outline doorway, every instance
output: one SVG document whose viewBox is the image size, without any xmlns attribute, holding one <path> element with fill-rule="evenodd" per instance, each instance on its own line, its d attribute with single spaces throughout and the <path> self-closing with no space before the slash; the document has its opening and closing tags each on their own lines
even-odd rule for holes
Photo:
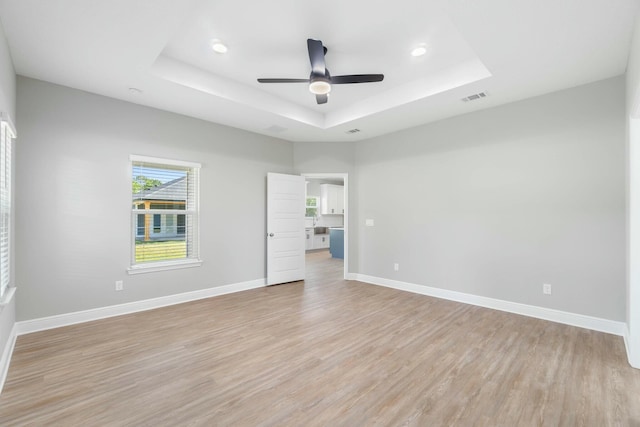
<svg viewBox="0 0 640 427">
<path fill-rule="evenodd" d="M 307 243 L 306 250 L 308 262 L 315 262 L 320 259 L 329 258 L 335 264 L 338 260 L 342 260 L 342 278 L 346 280 L 348 276 L 349 240 L 348 173 L 302 173 L 306 183 L 306 190 L 305 198 L 307 202 L 305 225 Z M 331 241 L 333 235 L 333 246 Z"/>
</svg>

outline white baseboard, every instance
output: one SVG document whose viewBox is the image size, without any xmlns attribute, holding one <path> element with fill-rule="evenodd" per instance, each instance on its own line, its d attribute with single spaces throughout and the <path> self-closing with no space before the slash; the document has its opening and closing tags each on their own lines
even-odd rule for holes
<svg viewBox="0 0 640 427">
<path fill-rule="evenodd" d="M 16 336 L 44 330 L 91 321 L 163 307 L 216 296 L 263 287 L 267 284 L 265 279 L 257 279 L 255 280 L 194 291 L 139 301 L 58 315 L 30 320 L 16 322 Z"/>
<path fill-rule="evenodd" d="M 541 319 L 616 335 L 625 337 L 627 328 L 626 323 L 546 308 L 501 300 L 432 287 L 359 274 L 353 274 L 353 280 L 434 297 L 493 309 Z"/>
<path fill-rule="evenodd" d="M 14 324 L 11 331 L 4 349 L 1 356 L 0 361 L 0 392 L 2 391 L 8 372 L 12 354 L 15 346 L 17 334 L 16 332 L 17 330 L 16 324 Z"/>
<path fill-rule="evenodd" d="M 634 351 L 633 345 L 631 337 L 629 328 L 627 326 L 625 329 L 624 341 L 628 359 L 630 365 L 636 369 L 640 369 L 640 351 Z"/>
<path fill-rule="evenodd" d="M 630 332 L 628 326 L 629 325 L 625 325 L 625 329 L 623 337 L 626 351 L 628 360 L 631 365 L 632 358 L 631 355 L 631 351 L 630 344 L 631 346 L 630 337 Z"/>
</svg>

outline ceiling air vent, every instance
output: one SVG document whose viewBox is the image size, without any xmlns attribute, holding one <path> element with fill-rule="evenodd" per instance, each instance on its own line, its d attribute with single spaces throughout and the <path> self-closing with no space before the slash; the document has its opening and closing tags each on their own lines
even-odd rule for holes
<svg viewBox="0 0 640 427">
<path fill-rule="evenodd" d="M 470 95 L 464 98 L 462 98 L 462 101 L 465 102 L 473 101 L 484 98 L 488 96 L 488 93 L 486 92 L 481 92 L 479 93 Z"/>
<path fill-rule="evenodd" d="M 269 127 L 264 130 L 274 133 L 279 133 L 283 132 L 287 130 L 287 128 L 276 125 L 273 125 Z"/>
<path fill-rule="evenodd" d="M 355 128 L 350 130 L 349 130 L 344 133 L 350 134 L 354 134 L 360 132 L 360 129 Z"/>
</svg>

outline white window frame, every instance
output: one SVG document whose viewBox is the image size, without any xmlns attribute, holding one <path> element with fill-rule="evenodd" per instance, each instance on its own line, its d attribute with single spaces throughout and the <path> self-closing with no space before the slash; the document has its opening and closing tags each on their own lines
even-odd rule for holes
<svg viewBox="0 0 640 427">
<path fill-rule="evenodd" d="M 319 216 L 320 210 L 320 198 L 316 196 L 305 196 L 305 217 L 308 218 L 315 218 Z M 316 209 L 316 215 L 312 217 L 310 217 L 306 216 L 306 209 L 310 209 L 308 208 Z M 315 199 L 315 205 L 309 205 L 308 203 L 308 199 Z"/>
<path fill-rule="evenodd" d="M 0 300 L 4 303 L 8 302 L 11 298 L 15 289 L 11 287 L 11 225 L 13 221 L 12 206 L 12 140 L 16 138 L 16 130 L 7 113 L 2 113 L 0 116 Z M 6 223 L 4 220 L 5 215 L 7 215 Z"/>
<path fill-rule="evenodd" d="M 136 274 L 153 272 L 185 268 L 197 267 L 201 265 L 202 261 L 199 257 L 200 250 L 199 245 L 199 201 L 200 197 L 199 184 L 199 174 L 201 167 L 200 163 L 146 156 L 136 155 L 130 155 L 129 180 L 129 195 L 131 196 L 131 188 L 130 181 L 134 163 L 139 162 L 154 164 L 160 166 L 189 168 L 194 176 L 194 182 L 195 186 L 194 195 L 194 200 L 187 202 L 186 210 L 177 211 L 173 210 L 149 209 L 150 210 L 137 209 L 131 205 L 131 198 L 129 201 L 131 212 L 131 229 L 130 233 L 131 243 L 131 255 L 130 266 L 127 270 L 129 274 Z M 138 231 L 137 220 L 139 214 L 170 214 L 174 215 L 178 213 L 188 215 L 192 218 L 193 223 L 191 236 L 189 238 L 189 233 L 184 234 L 186 239 L 192 238 L 192 241 L 187 243 L 195 253 L 194 257 L 175 260 L 170 260 L 154 262 L 136 263 L 135 253 L 136 236 Z"/>
</svg>

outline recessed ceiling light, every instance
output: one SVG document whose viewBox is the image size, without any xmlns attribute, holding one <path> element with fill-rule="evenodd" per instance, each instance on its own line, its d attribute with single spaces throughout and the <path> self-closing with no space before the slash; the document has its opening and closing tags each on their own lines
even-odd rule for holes
<svg viewBox="0 0 640 427">
<path fill-rule="evenodd" d="M 415 57 L 417 57 L 421 56 L 425 54 L 427 50 L 424 44 L 422 44 L 416 47 L 411 51 L 411 55 Z"/>
<path fill-rule="evenodd" d="M 221 40 L 215 39 L 216 40 L 212 40 L 211 45 L 212 49 L 217 53 L 223 54 L 227 52 L 228 50 L 227 46 L 223 43 L 222 42 Z"/>
</svg>

